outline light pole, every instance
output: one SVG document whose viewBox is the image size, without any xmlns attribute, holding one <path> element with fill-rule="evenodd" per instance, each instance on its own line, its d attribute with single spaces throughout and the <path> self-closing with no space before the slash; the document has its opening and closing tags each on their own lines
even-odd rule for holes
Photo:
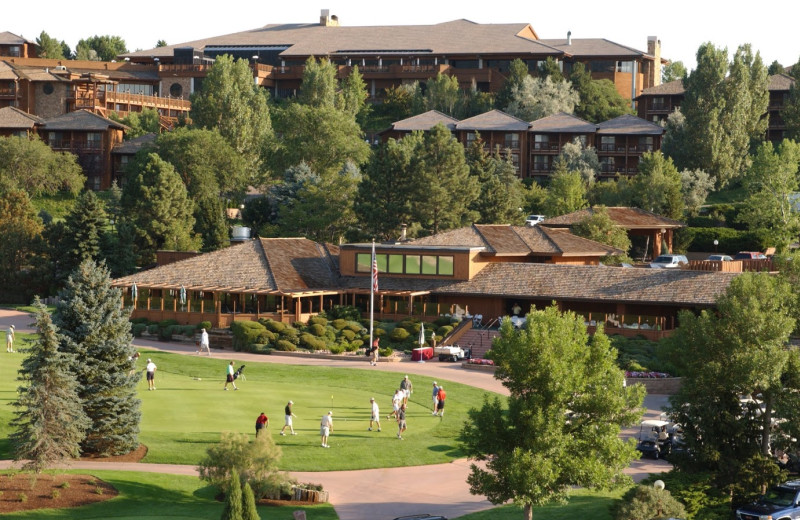
<svg viewBox="0 0 800 520">
<path fill-rule="evenodd" d="M 717 253 L 717 247 L 719 243 L 719 242 L 716 238 L 713 242 L 715 249 L 715 253 Z"/>
</svg>

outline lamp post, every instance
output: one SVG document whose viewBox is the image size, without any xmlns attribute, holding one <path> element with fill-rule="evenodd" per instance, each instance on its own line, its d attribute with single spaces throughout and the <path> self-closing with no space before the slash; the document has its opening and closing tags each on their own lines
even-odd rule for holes
<svg viewBox="0 0 800 520">
<path fill-rule="evenodd" d="M 716 238 L 713 242 L 715 249 L 715 253 L 717 253 L 717 247 L 719 243 L 719 242 Z"/>
<path fill-rule="evenodd" d="M 657 501 L 657 505 L 658 509 L 656 517 L 659 518 L 663 516 L 663 512 L 662 493 L 665 488 L 665 483 L 661 480 L 657 480 L 652 484 L 657 491 L 658 497 Z"/>
</svg>

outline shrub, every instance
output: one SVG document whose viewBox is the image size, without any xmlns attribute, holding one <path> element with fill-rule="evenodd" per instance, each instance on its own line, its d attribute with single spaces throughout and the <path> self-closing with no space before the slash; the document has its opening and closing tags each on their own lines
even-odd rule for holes
<svg viewBox="0 0 800 520">
<path fill-rule="evenodd" d="M 419 330 L 419 323 L 416 321 L 412 319 L 405 319 L 397 324 L 397 326 L 405 329 L 409 331 L 413 331 L 415 324 L 417 327 L 416 332 L 420 331 Z"/>
<path fill-rule="evenodd" d="M 196 329 L 200 329 L 204 328 L 208 331 L 212 329 L 212 325 L 210 321 L 202 321 L 196 325 Z"/>
<path fill-rule="evenodd" d="M 364 341 L 359 339 L 356 339 L 351 342 L 351 346 L 356 350 L 364 345 L 365 342 Z"/>
<path fill-rule="evenodd" d="M 340 331 L 344 329 L 348 324 L 349 323 L 345 320 L 340 318 L 339 319 L 333 320 L 331 324 L 335 329 Z"/>
<path fill-rule="evenodd" d="M 284 323 L 268 319 L 262 322 L 266 329 L 274 333 L 280 333 L 285 330 L 287 326 Z"/>
<path fill-rule="evenodd" d="M 351 306 L 341 306 L 337 305 L 319 314 L 330 320 L 342 319 L 349 320 L 361 320 L 361 312 L 357 307 Z"/>
<path fill-rule="evenodd" d="M 687 514 L 683 505 L 671 495 L 667 489 L 657 489 L 650 485 L 639 485 L 628 491 L 625 495 L 615 517 L 616 520 L 636 520 L 641 518 L 668 517 L 684 518 Z"/>
<path fill-rule="evenodd" d="M 451 318 L 447 316 L 439 316 L 433 323 L 438 327 L 439 327 L 450 324 Z"/>
<path fill-rule="evenodd" d="M 195 326 L 189 325 L 181 326 L 182 334 L 183 335 L 187 337 L 193 337 L 197 329 Z"/>
<path fill-rule="evenodd" d="M 167 326 L 159 328 L 158 332 L 158 336 L 159 340 L 164 341 L 169 341 L 171 340 L 176 327 L 180 327 L 177 325 L 167 325 Z M 169 320 L 164 320 L 167 321 Z"/>
<path fill-rule="evenodd" d="M 309 326 L 309 332 L 315 336 L 320 337 L 324 337 L 326 330 L 326 326 L 319 323 L 315 323 Z"/>
<path fill-rule="evenodd" d="M 330 345 L 329 349 L 332 354 L 340 354 L 344 352 L 345 350 L 345 346 L 341 344 L 337 343 L 335 344 Z"/>
<path fill-rule="evenodd" d="M 275 350 L 280 351 L 296 351 L 297 349 L 295 344 L 287 340 L 279 339 L 275 344 Z"/>
<path fill-rule="evenodd" d="M 104 490 L 103 487 L 99 486 L 96 486 L 95 491 L 96 494 L 98 495 L 102 495 L 104 494 Z"/>
<path fill-rule="evenodd" d="M 356 345 L 356 342 L 349 342 L 343 345 L 346 352 L 353 352 L 357 351 L 360 347 L 362 343 L 358 339 L 358 345 Z"/>
<path fill-rule="evenodd" d="M 360 332 L 366 329 L 358 322 L 356 321 L 351 321 L 346 323 L 346 330 L 349 330 L 355 333 L 362 333 Z"/>
<path fill-rule="evenodd" d="M 153 335 L 157 335 L 159 332 L 159 328 L 158 324 L 151 324 L 147 326 L 147 330 L 148 334 Z"/>
<path fill-rule="evenodd" d="M 700 252 L 715 251 L 713 241 L 717 239 L 719 243 L 716 250 L 723 252 L 735 253 L 739 251 L 751 251 L 762 250 L 765 245 L 765 237 L 760 233 L 753 231 L 741 231 L 729 228 L 712 227 L 708 228 L 695 227 L 697 228 L 682 228 L 675 231 L 675 251 L 696 251 Z"/>
<path fill-rule="evenodd" d="M 327 347 L 325 341 L 311 334 L 307 333 L 302 333 L 299 338 L 299 344 L 303 347 L 315 351 L 319 350 L 323 350 Z"/>
<path fill-rule="evenodd" d="M 396 327 L 390 335 L 390 340 L 393 342 L 401 342 L 406 340 L 410 335 L 408 331 L 404 328 L 400 327 Z"/>
<path fill-rule="evenodd" d="M 379 355 L 383 357 L 387 357 L 392 356 L 393 352 L 393 349 L 389 347 L 384 347 L 386 348 L 379 348 Z"/>
<path fill-rule="evenodd" d="M 341 331 L 341 337 L 345 338 L 347 341 L 351 341 L 355 339 L 356 334 L 352 331 L 347 329 L 345 329 Z"/>
<path fill-rule="evenodd" d="M 226 493 L 229 491 L 230 477 L 235 468 L 242 483 L 249 483 L 257 499 L 278 497 L 286 483 L 292 482 L 288 475 L 277 470 L 281 455 L 280 447 L 276 446 L 270 435 L 262 435 L 251 441 L 246 433 L 223 432 L 219 443 L 208 448 L 206 457 L 201 461 L 198 468 L 201 479 L 218 486 Z"/>
<path fill-rule="evenodd" d="M 132 324 L 143 324 L 147 325 L 148 323 L 148 319 L 146 318 L 132 318 L 130 320 Z"/>
<path fill-rule="evenodd" d="M 454 328 L 450 325 L 440 326 L 436 331 L 436 335 L 442 337 L 442 338 L 446 336 L 452 332 Z"/>
<path fill-rule="evenodd" d="M 373 331 L 374 337 L 378 338 L 386 335 L 386 330 L 382 328 L 378 327 L 375 327 Z"/>
<path fill-rule="evenodd" d="M 158 323 L 159 328 L 163 329 L 168 327 L 172 325 L 178 325 L 177 321 L 173 319 L 169 319 L 167 320 L 163 320 L 159 322 Z"/>
<path fill-rule="evenodd" d="M 250 345 L 261 342 L 260 338 L 268 332 L 264 325 L 258 322 L 246 321 L 234 321 L 231 326 L 234 338 L 233 346 L 236 351 L 249 351 Z"/>
<path fill-rule="evenodd" d="M 318 315 L 311 318 L 310 318 L 308 322 L 309 326 L 314 325 L 320 325 L 324 327 L 328 325 L 328 320 L 324 317 Z"/>
<path fill-rule="evenodd" d="M 28 498 L 26 494 L 24 493 L 19 493 L 18 496 L 18 500 L 23 503 L 27 502 Z"/>
<path fill-rule="evenodd" d="M 51 498 L 54 499 L 58 499 L 60 496 L 60 491 L 57 489 L 53 489 L 51 492 Z"/>
<path fill-rule="evenodd" d="M 134 337 L 141 337 L 142 333 L 146 331 L 147 329 L 147 325 L 143 323 L 137 323 L 132 325 L 132 333 Z"/>
<path fill-rule="evenodd" d="M 64 481 L 58 486 L 61 488 L 66 489 L 70 488 L 70 484 L 69 481 Z"/>
<path fill-rule="evenodd" d="M 299 344 L 299 334 L 298 330 L 290 326 L 286 326 L 280 333 L 280 337 L 295 344 Z"/>
</svg>

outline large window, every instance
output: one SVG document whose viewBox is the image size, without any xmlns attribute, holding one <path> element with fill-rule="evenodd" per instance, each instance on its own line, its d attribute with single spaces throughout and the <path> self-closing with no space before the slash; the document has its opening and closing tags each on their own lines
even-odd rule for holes
<svg viewBox="0 0 800 520">
<path fill-rule="evenodd" d="M 633 73 L 633 61 L 617 61 L 616 72 L 629 73 Z"/>
<path fill-rule="evenodd" d="M 154 89 L 153 85 L 141 84 L 121 83 L 116 86 L 115 91 L 121 93 L 125 93 L 146 95 L 150 96 L 154 95 Z"/>
<path fill-rule="evenodd" d="M 376 259 L 379 273 L 387 273 L 394 274 L 454 276 L 454 257 L 449 255 L 392 254 L 386 254 L 378 253 Z M 371 253 L 356 253 L 356 273 L 371 273 Z"/>
<path fill-rule="evenodd" d="M 519 134 L 515 133 L 506 133 L 504 136 L 504 147 L 511 149 L 519 149 Z"/>
<path fill-rule="evenodd" d="M 549 148 L 549 136 L 546 134 L 534 134 L 534 150 L 545 150 Z"/>
<path fill-rule="evenodd" d="M 600 151 L 614 151 L 616 146 L 615 143 L 615 136 L 601 136 Z"/>
</svg>

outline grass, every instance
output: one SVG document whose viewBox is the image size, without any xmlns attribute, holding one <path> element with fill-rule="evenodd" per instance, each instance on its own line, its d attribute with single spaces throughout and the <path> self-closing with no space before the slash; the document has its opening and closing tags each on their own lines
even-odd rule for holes
<svg viewBox="0 0 800 520">
<path fill-rule="evenodd" d="M 47 212 L 56 221 L 62 221 L 70 211 L 74 205 L 77 197 L 68 192 L 61 191 L 53 195 L 43 195 L 36 197 L 31 200 L 32 204 L 37 211 L 37 213 L 43 211 Z"/>
<path fill-rule="evenodd" d="M 443 419 L 431 416 L 430 390 L 433 378 L 420 376 L 410 377 L 417 391 L 411 396 L 407 415 L 408 429 L 404 436 L 403 449 L 397 449 L 396 422 L 384 418 L 391 411 L 390 398 L 402 378 L 401 374 L 355 368 L 336 368 L 257 363 L 248 363 L 245 373 L 247 381 L 237 381 L 240 391 L 222 391 L 227 359 L 220 357 L 195 357 L 155 351 L 143 351 L 138 368 L 143 371 L 146 358 L 151 357 L 158 367 L 156 375 L 156 391 L 149 392 L 143 379 L 138 385 L 142 406 L 140 441 L 150 449 L 143 462 L 196 465 L 205 454 L 207 448 L 218 441 L 222 431 L 235 431 L 253 434 L 255 420 L 260 412 L 265 411 L 271 420 L 268 430 L 282 449 L 281 469 L 295 471 L 331 471 L 446 463 L 463 456 L 456 439 L 469 408 L 480 404 L 485 391 L 457 383 L 444 381 L 448 396 L 446 415 Z M 22 355 L 13 354 L 0 364 L 0 458 L 14 458 L 7 438 L 12 411 L 10 404 L 16 397 L 16 375 Z M 319 424 L 321 416 L 329 410 L 334 410 L 334 430 L 330 438 L 331 450 L 319 450 Z M 277 436 L 283 424 L 283 408 L 289 399 L 294 401 L 296 436 Z M 375 396 L 383 414 L 382 433 L 367 431 L 370 407 L 369 398 Z M 365 445 L 370 446 L 366 457 Z"/>
<path fill-rule="evenodd" d="M 113 485 L 120 492 L 119 496 L 107 501 L 72 509 L 43 509 L 2 515 L 4 519 L 79 520 L 114 518 L 124 520 L 150 519 L 191 520 L 216 520 L 220 518 L 224 503 L 214 500 L 218 490 L 196 477 L 119 471 L 92 471 L 91 474 Z M 308 517 L 317 520 L 334 520 L 338 518 L 331 504 L 322 504 L 317 506 L 293 506 L 278 507 L 258 506 L 258 513 L 263 520 L 275 520 L 291 518 L 294 510 L 305 510 Z M 87 473 L 76 469 L 73 473 Z"/>
<path fill-rule="evenodd" d="M 622 495 L 625 490 L 615 491 L 590 491 L 582 489 L 578 489 L 571 492 L 568 504 L 553 504 L 533 508 L 533 518 L 540 518 L 550 520 L 573 520 L 579 518 L 584 518 L 594 520 L 612 520 L 611 507 Z M 523 517 L 522 508 L 514 505 L 505 505 L 496 508 L 459 517 L 459 520 L 517 520 Z"/>
</svg>

